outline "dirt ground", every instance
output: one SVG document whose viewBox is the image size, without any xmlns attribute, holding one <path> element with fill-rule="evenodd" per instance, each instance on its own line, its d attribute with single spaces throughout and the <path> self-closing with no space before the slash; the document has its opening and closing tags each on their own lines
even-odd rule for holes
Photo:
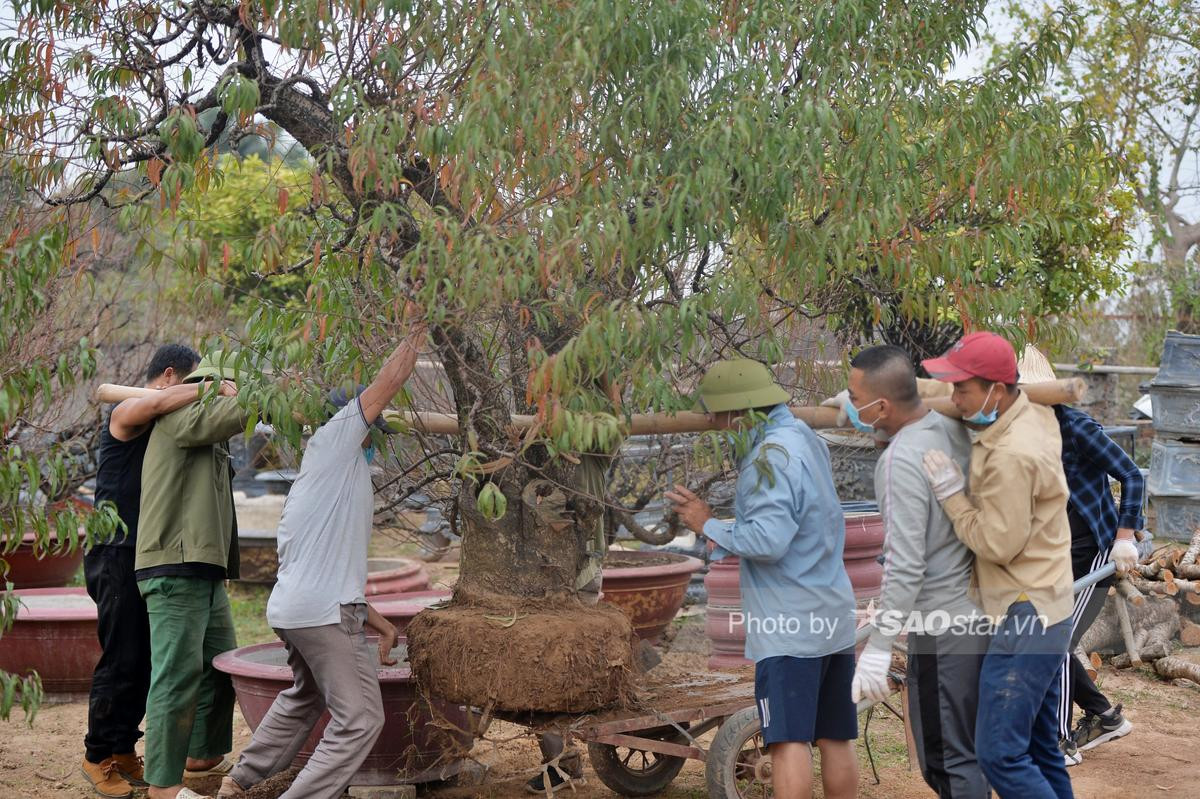
<svg viewBox="0 0 1200 799">
<path fill-rule="evenodd" d="M 1113 701 L 1122 703 L 1135 728 L 1131 735 L 1085 754 L 1084 763 L 1070 770 L 1077 798 L 1104 799 L 1115 796 L 1200 797 L 1200 775 L 1196 766 L 1200 743 L 1200 688 L 1166 683 L 1146 671 L 1117 671 L 1105 666 L 1100 673 L 1100 687 Z M 79 770 L 87 711 L 86 702 L 44 706 L 30 727 L 17 712 L 9 722 L 0 723 L 0 799 L 82 799 L 93 796 Z M 487 740 L 478 741 L 470 755 L 487 769 L 483 784 L 473 786 L 425 788 L 419 793 L 432 799 L 526 798 L 524 782 L 536 773 L 541 758 L 534 740 L 523 728 L 497 722 L 492 725 Z M 859 722 L 860 797 L 864 799 L 914 799 L 934 796 L 907 763 L 903 724 L 884 710 L 871 717 L 865 731 Z M 704 669 L 708 643 L 704 637 L 702 608 L 691 608 L 675 624 L 669 651 L 660 670 L 681 677 Z M 273 638 L 261 617 L 266 590 L 234 592 L 241 642 Z M 673 799 L 706 797 L 703 763 L 690 761 L 662 796 Z M 457 577 L 457 563 L 453 552 L 442 563 L 428 564 L 434 587 L 451 587 Z M 585 799 L 616 796 L 587 767 L 585 784 L 566 796 Z M 238 751 L 249 741 L 250 731 L 239 711 L 234 719 L 234 752 Z M 412 554 L 377 537 L 372 554 Z M 216 793 L 217 780 L 207 779 L 189 784 L 200 792 Z M 876 783 L 868 757 L 868 746 L 879 776 Z M 1200 662 L 1200 650 L 1191 650 L 1184 655 Z"/>
<path fill-rule="evenodd" d="M 1200 730 L 1194 722 L 1200 714 L 1200 690 L 1164 683 L 1144 673 L 1105 669 L 1101 673 L 1101 688 L 1115 701 L 1123 703 L 1135 730 L 1130 736 L 1087 753 L 1083 764 L 1070 770 L 1077 796 L 1083 799 L 1106 799 L 1113 796 L 1200 796 L 1195 753 L 1200 750 Z M 8 799 L 81 799 L 92 795 L 78 769 L 86 720 L 86 703 L 45 706 L 30 727 L 18 717 L 0 725 L 0 797 Z M 495 723 L 489 733 L 489 740 L 476 743 L 472 756 L 489 769 L 484 784 L 475 787 L 443 788 L 421 792 L 436 799 L 503 798 L 524 796 L 524 781 L 535 773 L 540 759 L 535 742 L 516 726 Z M 858 745 L 861 773 L 860 796 L 869 799 L 912 799 L 932 796 L 917 773 L 907 768 L 902 724 L 885 712 L 876 714 Z M 703 764 L 690 761 L 663 796 L 672 799 L 706 796 Z M 584 799 L 614 796 L 588 768 L 585 782 L 573 796 Z M 675 668 L 692 668 L 703 662 L 698 653 L 678 652 L 669 655 L 665 665 Z M 235 717 L 234 750 L 240 750 L 251 734 L 239 712 Z M 686 623 L 678 641 L 685 649 L 701 617 L 695 616 Z M 881 781 L 875 783 L 867 757 L 866 742 L 870 744 Z M 215 792 L 215 780 L 202 780 L 191 784 L 197 790 Z"/>
</svg>

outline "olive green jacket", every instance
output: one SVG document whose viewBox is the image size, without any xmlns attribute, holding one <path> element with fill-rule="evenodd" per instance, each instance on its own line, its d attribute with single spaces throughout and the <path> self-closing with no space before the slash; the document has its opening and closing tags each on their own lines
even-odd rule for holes
<svg viewBox="0 0 1200 799">
<path fill-rule="evenodd" d="M 232 471 L 227 440 L 245 429 L 248 416 L 233 397 L 217 397 L 196 402 L 157 419 L 143 461 L 141 501 L 135 566 L 137 570 L 172 564 L 202 563 L 225 567 L 227 579 L 239 577 L 239 557 L 231 481 Z"/>
</svg>

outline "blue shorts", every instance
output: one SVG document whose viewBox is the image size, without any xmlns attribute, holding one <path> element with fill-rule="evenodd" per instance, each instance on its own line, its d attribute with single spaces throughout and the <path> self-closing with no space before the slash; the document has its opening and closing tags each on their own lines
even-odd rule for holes
<svg viewBox="0 0 1200 799">
<path fill-rule="evenodd" d="M 769 657 L 757 662 L 755 668 L 755 694 L 765 743 L 802 742 L 811 743 L 818 740 L 853 740 L 857 738 L 857 707 L 851 699 L 851 686 L 855 665 L 855 651 L 851 648 L 845 651 L 821 657 L 809 658 L 786 656 Z"/>
</svg>

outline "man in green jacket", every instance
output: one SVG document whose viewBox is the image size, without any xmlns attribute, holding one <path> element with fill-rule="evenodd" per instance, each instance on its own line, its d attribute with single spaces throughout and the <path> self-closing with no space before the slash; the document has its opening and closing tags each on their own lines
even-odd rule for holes
<svg viewBox="0 0 1200 799">
<path fill-rule="evenodd" d="M 236 647 L 233 622 L 224 580 L 238 578 L 238 553 L 228 440 L 245 429 L 248 417 L 234 396 L 207 397 L 158 419 L 144 457 L 135 575 L 150 620 L 151 682 L 147 699 L 145 777 L 149 799 L 191 799 L 200 796 L 182 785 L 184 770 L 202 771 L 223 763 L 232 746 L 232 715 L 235 698 L 229 677 L 212 669 L 214 656 Z M 232 354 L 205 358 L 185 382 L 207 379 L 236 380 Z"/>
</svg>

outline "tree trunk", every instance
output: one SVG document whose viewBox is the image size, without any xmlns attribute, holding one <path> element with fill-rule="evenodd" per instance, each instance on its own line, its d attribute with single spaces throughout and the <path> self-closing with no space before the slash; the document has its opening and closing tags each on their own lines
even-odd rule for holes
<svg viewBox="0 0 1200 799">
<path fill-rule="evenodd" d="M 506 512 L 495 522 L 485 518 L 476 503 L 476 483 L 464 479 L 458 499 L 463 538 L 459 581 L 449 606 L 420 613 L 407 629 L 411 667 L 422 688 L 449 701 L 502 711 L 583 712 L 627 701 L 632 694 L 632 626 L 623 612 L 609 605 L 591 606 L 580 602 L 575 585 L 589 557 L 587 546 L 600 521 L 601 505 L 591 499 L 594 479 L 603 479 L 604 467 L 587 456 L 572 470 L 546 469 L 561 480 L 536 479 L 520 484 L 521 469 L 496 481 L 508 500 Z"/>
</svg>

